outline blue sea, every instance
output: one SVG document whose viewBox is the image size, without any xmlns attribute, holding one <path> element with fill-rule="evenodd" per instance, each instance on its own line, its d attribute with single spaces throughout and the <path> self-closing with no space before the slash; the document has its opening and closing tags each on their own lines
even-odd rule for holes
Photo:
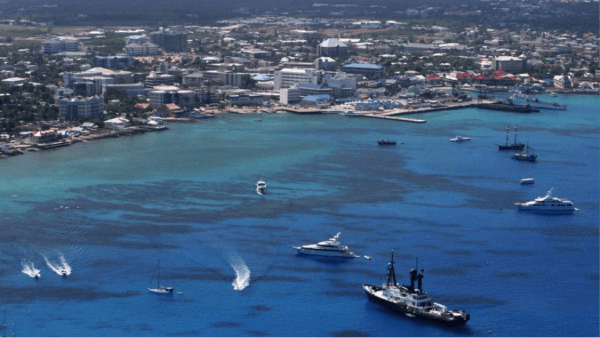
<svg viewBox="0 0 600 338">
<path fill-rule="evenodd" d="M 70 147 L 27 154 L 1 161 L 0 198 L 0 311 L 6 310 L 7 335 L 24 336 L 599 336 L 599 221 L 600 151 L 598 97 L 573 95 L 541 98 L 567 104 L 569 110 L 524 114 L 467 109 L 416 115 L 428 122 L 423 124 L 333 115 L 264 114 L 226 115 L 192 124 L 169 124 L 169 131 L 76 144 Z M 412 320 L 367 301 L 361 284 L 383 284 L 391 251 L 395 252 L 397 279 L 407 285 L 410 268 L 425 269 L 424 288 L 438 303 L 469 311 L 472 319 L 463 327 L 453 329 Z M 341 231 L 340 241 L 358 254 L 373 257 L 344 260 L 299 256 L 291 247 L 325 240 Z M 580 210 L 571 215 L 556 216 L 522 213 L 514 204 L 545 195 L 551 188 L 555 196 L 572 200 Z M 498 151 L 497 144 L 504 142 L 506 125 L 519 125 L 519 141 L 528 142 L 538 156 L 536 164 L 511 160 L 511 151 Z M 160 260 L 160 284 L 173 286 L 177 293 L 167 296 L 148 293 L 147 288 L 156 286 Z M 253 190 L 259 178 L 268 182 L 267 195 L 261 197 Z M 470 136 L 472 141 L 455 144 L 448 140 L 458 134 Z M 380 138 L 397 140 L 395 148 L 376 145 Z M 520 178 L 534 177 L 534 185 L 521 186 Z M 67 276 L 58 275 L 61 269 L 69 270 Z M 37 269 L 42 278 L 31 278 Z"/>
</svg>

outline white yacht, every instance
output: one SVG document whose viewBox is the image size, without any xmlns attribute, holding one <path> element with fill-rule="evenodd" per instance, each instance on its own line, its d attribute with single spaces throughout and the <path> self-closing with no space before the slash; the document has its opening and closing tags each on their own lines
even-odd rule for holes
<svg viewBox="0 0 600 338">
<path fill-rule="evenodd" d="M 565 214 L 571 213 L 577 210 L 571 201 L 558 198 L 552 196 L 552 189 L 548 191 L 546 196 L 536 198 L 535 200 L 522 203 L 514 203 L 519 206 L 519 210 L 528 211 L 532 211 L 540 213 Z"/>
<path fill-rule="evenodd" d="M 459 135 L 458 135 L 454 138 L 450 139 L 451 142 L 457 142 L 470 141 L 471 139 L 470 137 Z"/>
<path fill-rule="evenodd" d="M 322 241 L 316 244 L 292 247 L 300 254 L 323 256 L 355 258 L 360 257 L 349 250 L 348 246 L 341 245 L 338 241 L 341 232 L 338 232 L 335 236 L 326 241 Z"/>
<path fill-rule="evenodd" d="M 520 180 L 522 185 L 534 184 L 534 179 L 532 178 L 524 178 Z"/>
<path fill-rule="evenodd" d="M 262 195 L 264 195 L 266 192 L 267 185 L 265 184 L 267 183 L 262 180 L 259 180 L 256 184 L 256 190 L 257 194 Z"/>
</svg>

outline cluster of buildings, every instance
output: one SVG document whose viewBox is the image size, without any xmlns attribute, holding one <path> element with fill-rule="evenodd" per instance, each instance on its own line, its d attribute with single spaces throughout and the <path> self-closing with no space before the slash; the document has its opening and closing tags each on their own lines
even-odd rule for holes
<svg viewBox="0 0 600 338">
<path fill-rule="evenodd" d="M 525 84 L 562 89 L 584 86 L 593 90 L 599 86 L 594 67 L 598 64 L 598 36 L 594 33 L 575 35 L 556 31 L 536 32 L 529 30 L 515 31 L 474 26 L 457 33 L 443 26 L 420 26 L 392 20 L 386 21 L 273 17 L 256 17 L 248 19 L 228 20 L 215 27 L 174 26 L 151 31 L 139 30 L 124 36 L 122 53 L 114 55 L 92 55 L 78 72 L 66 71 L 62 74 L 63 93 L 71 91 L 73 97 L 59 100 L 60 114 L 64 120 L 94 118 L 101 118 L 103 109 L 102 96 L 117 92 L 144 98 L 151 109 L 169 107 L 165 111 L 185 111 L 201 105 L 218 103 L 237 107 L 270 104 L 294 105 L 298 104 L 317 105 L 371 97 L 408 95 L 432 86 L 453 85 L 475 86 L 479 85 L 508 87 Z M 42 54 L 54 54 L 90 51 L 90 45 L 74 37 L 57 37 L 41 42 Z M 378 38 L 375 33 L 369 38 L 358 37 L 366 29 L 408 31 L 405 36 Z M 329 36 L 314 44 L 310 44 L 324 26 L 331 28 Z M 189 39 L 189 32 L 202 32 L 205 38 Z M 261 28 L 278 26 L 276 35 L 267 33 Z M 3 81 L 22 82 L 24 78 L 15 78 L 14 74 Z M 135 71 L 131 70 L 135 60 L 139 61 Z M 540 75 L 539 68 L 548 72 Z"/>
</svg>

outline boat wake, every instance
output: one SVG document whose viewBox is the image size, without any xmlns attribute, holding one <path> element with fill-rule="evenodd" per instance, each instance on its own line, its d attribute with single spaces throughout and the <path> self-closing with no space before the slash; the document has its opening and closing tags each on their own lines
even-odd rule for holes
<svg viewBox="0 0 600 338">
<path fill-rule="evenodd" d="M 63 254 L 59 252 L 57 252 L 59 255 L 58 259 L 60 260 L 60 263 L 55 263 L 51 262 L 47 256 L 43 254 L 42 255 L 48 267 L 52 270 L 59 275 L 70 275 L 72 271 L 71 267 L 67 262 Z"/>
<path fill-rule="evenodd" d="M 244 289 L 249 285 L 251 273 L 249 269 L 243 260 L 238 256 L 234 256 L 229 259 L 230 265 L 233 269 L 236 274 L 236 277 L 232 283 L 234 290 L 240 291 Z"/>
<path fill-rule="evenodd" d="M 35 268 L 34 264 L 30 259 L 26 258 L 22 258 L 21 260 L 21 264 L 23 268 L 22 272 L 31 277 L 32 278 L 41 277 L 40 270 Z"/>
</svg>

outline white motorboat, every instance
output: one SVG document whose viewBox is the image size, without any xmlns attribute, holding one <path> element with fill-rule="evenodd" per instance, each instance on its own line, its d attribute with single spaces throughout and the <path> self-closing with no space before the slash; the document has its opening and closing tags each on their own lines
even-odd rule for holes
<svg viewBox="0 0 600 338">
<path fill-rule="evenodd" d="M 261 180 L 259 180 L 256 184 L 256 190 L 257 194 L 262 195 L 263 195 L 267 192 L 266 191 L 267 186 L 265 181 Z"/>
<path fill-rule="evenodd" d="M 148 291 L 152 293 L 163 294 L 172 294 L 174 290 L 173 287 L 167 286 L 161 286 L 160 283 L 160 261 L 158 261 L 157 272 L 157 287 L 155 288 L 147 288 Z"/>
<path fill-rule="evenodd" d="M 522 185 L 534 184 L 534 179 L 532 178 L 524 178 L 520 180 Z"/>
<path fill-rule="evenodd" d="M 546 196 L 536 198 L 535 200 L 522 203 L 514 203 L 519 206 L 519 210 L 524 211 L 531 211 L 539 213 L 564 214 L 568 214 L 572 213 L 578 209 L 574 207 L 572 201 L 555 197 L 552 196 L 552 189 L 548 191 Z"/>
<path fill-rule="evenodd" d="M 360 117 L 363 115 L 355 111 L 348 111 L 341 114 L 348 117 Z"/>
<path fill-rule="evenodd" d="M 470 137 L 459 135 L 458 135 L 454 138 L 450 139 L 451 142 L 457 142 L 470 141 L 471 139 Z"/>
<path fill-rule="evenodd" d="M 349 250 L 348 246 L 341 245 L 338 240 L 342 232 L 338 232 L 335 236 L 326 241 L 322 241 L 315 244 L 300 246 L 293 247 L 300 254 L 321 256 L 355 258 L 360 257 Z"/>
<path fill-rule="evenodd" d="M 552 97 L 557 97 L 557 94 L 554 92 L 553 92 L 549 95 Z"/>
</svg>

